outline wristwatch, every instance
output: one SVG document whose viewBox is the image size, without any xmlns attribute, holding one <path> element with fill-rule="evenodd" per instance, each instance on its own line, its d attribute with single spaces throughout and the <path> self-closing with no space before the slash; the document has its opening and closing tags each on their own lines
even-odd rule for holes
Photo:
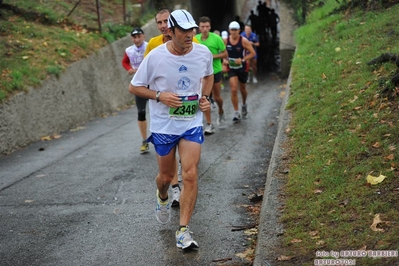
<svg viewBox="0 0 399 266">
<path fill-rule="evenodd" d="M 208 95 L 203 95 L 206 99 L 209 103 L 210 101 L 210 99 Z"/>
<path fill-rule="evenodd" d="M 156 96 L 156 101 L 158 104 L 160 100 L 160 96 L 161 92 L 159 91 L 157 91 Z"/>
<path fill-rule="evenodd" d="M 245 59 L 242 59 L 243 64 L 245 61 Z"/>
</svg>

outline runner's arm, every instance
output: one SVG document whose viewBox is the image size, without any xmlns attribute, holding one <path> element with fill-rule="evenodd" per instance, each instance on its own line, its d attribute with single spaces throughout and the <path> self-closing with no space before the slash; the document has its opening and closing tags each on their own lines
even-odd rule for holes
<svg viewBox="0 0 399 266">
<path fill-rule="evenodd" d="M 211 93 L 214 81 L 214 75 L 212 74 L 208 76 L 205 76 L 202 81 L 202 96 L 199 102 L 199 108 L 202 112 L 206 111 L 210 109 L 210 103 L 206 97 L 209 97 L 210 93 Z"/>
<path fill-rule="evenodd" d="M 242 44 L 245 50 L 249 51 L 248 52 L 244 57 L 242 60 L 249 60 L 253 58 L 256 54 L 254 49 L 252 45 L 247 39 L 243 38 L 242 39 Z"/>
<path fill-rule="evenodd" d="M 122 66 L 128 71 L 133 68 L 131 66 L 130 64 L 130 60 L 126 53 L 124 53 L 124 56 L 122 60 Z"/>
</svg>

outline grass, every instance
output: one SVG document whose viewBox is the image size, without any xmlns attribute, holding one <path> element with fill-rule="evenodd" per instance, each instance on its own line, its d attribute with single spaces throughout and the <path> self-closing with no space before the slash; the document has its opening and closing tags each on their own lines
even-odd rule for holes
<svg viewBox="0 0 399 266">
<path fill-rule="evenodd" d="M 355 9 L 350 12 L 342 13 L 332 12 L 339 6 L 335 0 L 328 0 L 324 6 L 313 11 L 308 18 L 307 24 L 296 31 L 297 48 L 292 64 L 292 75 L 291 94 L 287 107 L 292 113 L 292 119 L 289 130 L 289 155 L 290 171 L 284 188 L 285 206 L 281 220 L 285 229 L 282 252 L 291 259 L 285 263 L 292 265 L 313 265 L 317 251 L 372 250 L 399 250 L 399 189 L 398 138 L 397 129 L 399 105 L 395 92 L 387 81 L 399 70 L 392 61 L 371 66 L 366 63 L 386 52 L 399 54 L 399 3 L 389 8 L 366 12 Z M 393 265 L 399 261 L 398 257 L 373 259 L 369 257 L 361 258 L 349 257 L 356 260 L 357 265 Z M 387 179 L 376 185 L 367 184 L 366 177 L 370 174 L 374 176 L 384 175 Z M 377 224 L 377 228 L 384 231 L 374 231 L 370 228 L 377 213 L 383 222 Z"/>
<path fill-rule="evenodd" d="M 68 18 L 67 16 L 77 2 L 73 0 L 47 0 L 37 1 L 15 0 L 3 0 L 3 3 L 18 8 L 17 12 L 6 9 L 0 9 L 0 53 L 1 57 L 0 64 L 1 77 L 0 82 L 0 103 L 5 101 L 14 94 L 26 90 L 30 87 L 40 87 L 42 81 L 51 75 L 58 77 L 70 64 L 87 57 L 101 48 L 127 35 L 133 26 L 139 26 L 140 20 L 131 25 L 123 24 L 123 17 L 122 0 L 101 1 L 101 6 L 103 21 L 101 34 L 98 30 L 97 17 L 95 6 L 95 1 L 82 2 Z"/>
</svg>

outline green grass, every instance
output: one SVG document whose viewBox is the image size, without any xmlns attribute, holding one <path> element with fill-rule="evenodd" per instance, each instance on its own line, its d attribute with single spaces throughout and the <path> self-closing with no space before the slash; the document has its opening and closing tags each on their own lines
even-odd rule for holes
<svg viewBox="0 0 399 266">
<path fill-rule="evenodd" d="M 74 11 L 69 18 L 65 18 L 77 1 L 71 0 L 62 1 L 56 0 L 29 1 L 23 0 L 3 0 L 3 3 L 17 7 L 23 14 L 15 13 L 6 9 L 1 9 L 0 24 L 0 72 L 1 76 L 0 83 L 0 103 L 4 102 L 9 97 L 18 92 L 26 90 L 30 87 L 40 87 L 42 81 L 51 75 L 59 76 L 70 64 L 87 57 L 104 46 L 126 36 L 134 25 L 123 24 L 122 5 L 122 0 L 100 1 L 103 14 L 102 35 L 98 31 L 97 16 L 93 8 L 94 2 L 88 6 L 82 2 Z M 116 9 L 120 12 L 114 15 Z"/>
<path fill-rule="evenodd" d="M 397 132 L 398 114 L 398 98 L 383 93 L 382 79 L 389 80 L 397 70 L 396 65 L 391 62 L 370 66 L 366 63 L 384 53 L 399 53 L 399 4 L 394 5 L 390 8 L 367 12 L 353 9 L 351 13 L 331 13 L 338 5 L 336 1 L 329 0 L 324 7 L 314 10 L 308 18 L 307 24 L 296 31 L 297 49 L 293 58 L 291 93 L 287 108 L 293 113 L 289 136 L 290 170 L 284 193 L 287 198 L 283 212 L 282 220 L 285 229 L 282 252 L 293 257 L 291 263 L 298 265 L 312 265 L 317 250 L 335 251 L 360 249 L 364 247 L 368 250 L 399 250 L 399 178 L 398 147 L 399 141 Z M 398 257 L 377 259 L 357 258 L 357 265 L 392 265 L 399 262 Z M 373 186 L 367 185 L 366 178 L 370 173 L 375 176 L 382 174 L 388 177 L 381 183 Z M 385 232 L 375 232 L 370 229 L 375 214 L 379 214 L 384 222 L 378 225 Z M 292 243 L 292 239 L 301 239 L 300 243 Z"/>
</svg>

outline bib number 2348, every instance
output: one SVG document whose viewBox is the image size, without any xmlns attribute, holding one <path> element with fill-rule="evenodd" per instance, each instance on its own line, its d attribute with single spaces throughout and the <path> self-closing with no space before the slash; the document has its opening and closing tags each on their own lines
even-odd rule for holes
<svg viewBox="0 0 399 266">
<path fill-rule="evenodd" d="M 180 120 L 190 120 L 195 119 L 198 107 L 198 95 L 193 95 L 191 96 L 181 96 L 182 100 L 182 106 L 175 108 L 169 108 L 169 116 L 171 119 Z"/>
</svg>

